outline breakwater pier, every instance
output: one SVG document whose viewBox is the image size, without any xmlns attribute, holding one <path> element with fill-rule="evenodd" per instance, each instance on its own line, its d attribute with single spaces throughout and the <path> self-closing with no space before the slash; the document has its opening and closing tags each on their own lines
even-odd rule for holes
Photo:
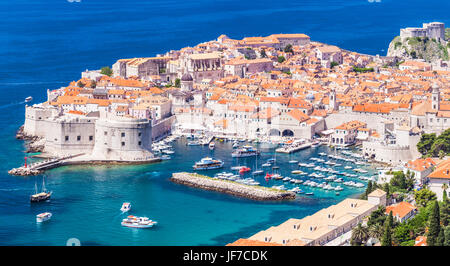
<svg viewBox="0 0 450 266">
<path fill-rule="evenodd" d="M 232 181 L 220 180 L 206 176 L 201 175 L 194 173 L 181 172 L 179 173 L 174 173 L 170 179 L 172 182 L 192 187 L 213 191 L 215 191 L 249 199 L 265 201 L 273 201 L 290 200 L 295 199 L 295 193 L 293 192 L 260 186 L 253 186 L 242 184 Z"/>
</svg>

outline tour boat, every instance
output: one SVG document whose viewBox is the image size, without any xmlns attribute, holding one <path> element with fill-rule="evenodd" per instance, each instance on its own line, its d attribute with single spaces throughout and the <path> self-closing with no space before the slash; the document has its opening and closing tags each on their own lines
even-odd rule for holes
<svg viewBox="0 0 450 266">
<path fill-rule="evenodd" d="M 44 222 L 51 219 L 52 215 L 52 213 L 48 212 L 43 212 L 45 213 L 41 213 L 37 215 L 36 216 L 36 221 L 39 222 Z"/>
<path fill-rule="evenodd" d="M 29 96 L 25 98 L 25 102 L 29 102 L 32 101 L 33 98 L 30 96 Z"/>
<path fill-rule="evenodd" d="M 46 191 L 45 184 L 45 180 L 43 177 L 43 181 L 42 190 L 39 194 L 37 191 L 37 185 L 35 182 L 35 194 L 31 195 L 30 198 L 30 202 L 39 202 L 49 200 L 52 194 L 52 191 L 48 192 Z"/>
<path fill-rule="evenodd" d="M 222 168 L 224 164 L 224 162 L 220 160 L 209 158 L 211 157 L 204 157 L 206 158 L 202 158 L 201 161 L 195 163 L 195 164 L 193 167 L 194 170 L 208 170 Z"/>
<path fill-rule="evenodd" d="M 215 144 L 216 143 L 212 142 L 209 144 L 209 147 L 212 151 L 215 147 Z"/>
<path fill-rule="evenodd" d="M 131 203 L 127 202 L 125 202 L 124 204 L 123 202 L 121 209 L 119 209 L 123 212 L 128 212 L 131 208 Z"/>
<path fill-rule="evenodd" d="M 146 217 L 138 217 L 130 215 L 126 218 L 122 220 L 121 225 L 123 226 L 135 228 L 149 228 L 157 224 L 157 222 L 155 221 L 153 221 Z"/>
<path fill-rule="evenodd" d="M 243 167 L 239 170 L 240 175 L 241 174 L 243 174 L 250 171 L 252 169 L 250 168 L 245 166 Z"/>
<path fill-rule="evenodd" d="M 236 157 L 240 158 L 243 157 L 247 157 L 256 156 L 260 154 L 260 151 L 259 151 L 251 146 L 250 145 L 246 145 L 239 149 L 238 149 L 232 153 L 232 157 Z"/>
</svg>

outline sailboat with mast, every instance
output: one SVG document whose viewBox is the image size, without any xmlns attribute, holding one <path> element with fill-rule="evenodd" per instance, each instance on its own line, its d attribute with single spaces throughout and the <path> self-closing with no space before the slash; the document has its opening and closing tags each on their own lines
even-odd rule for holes
<svg viewBox="0 0 450 266">
<path fill-rule="evenodd" d="M 256 156 L 255 164 L 255 168 L 256 170 L 252 172 L 252 175 L 259 175 L 264 173 L 264 171 L 260 169 L 258 169 L 258 161 Z"/>
<path fill-rule="evenodd" d="M 37 183 L 35 183 L 35 194 L 31 195 L 30 197 L 30 201 L 31 203 L 36 202 L 41 202 L 50 199 L 51 195 L 52 195 L 52 191 L 47 191 L 45 185 L 45 178 L 43 177 L 42 189 L 41 192 L 38 193 L 37 187 Z"/>
</svg>

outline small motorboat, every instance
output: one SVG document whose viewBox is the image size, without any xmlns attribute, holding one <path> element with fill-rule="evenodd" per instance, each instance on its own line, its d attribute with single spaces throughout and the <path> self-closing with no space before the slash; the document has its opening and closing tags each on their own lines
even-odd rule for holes
<svg viewBox="0 0 450 266">
<path fill-rule="evenodd" d="M 289 163 L 292 164 L 298 163 L 298 161 L 296 160 L 290 160 Z"/>
<path fill-rule="evenodd" d="M 34 99 L 30 96 L 29 96 L 25 98 L 25 102 L 29 102 L 33 100 Z"/>
<path fill-rule="evenodd" d="M 123 212 L 128 212 L 131 208 L 131 203 L 127 202 L 125 202 L 124 204 L 123 202 L 121 209 L 119 209 Z"/>
<path fill-rule="evenodd" d="M 273 176 L 273 174 L 271 174 L 267 173 L 265 177 L 266 180 L 268 180 L 272 178 Z"/>
<path fill-rule="evenodd" d="M 256 170 L 252 172 L 252 175 L 259 175 L 264 173 L 264 171 L 262 170 Z"/>
<path fill-rule="evenodd" d="M 168 155 L 163 155 L 159 158 L 161 158 L 161 160 L 169 160 L 172 158 Z"/>
<path fill-rule="evenodd" d="M 245 166 L 243 167 L 239 170 L 240 175 L 241 174 L 243 174 L 250 171 L 252 169 L 250 168 Z"/>
<path fill-rule="evenodd" d="M 293 174 L 301 174 L 304 172 L 300 170 L 294 170 L 290 172 Z"/>
<path fill-rule="evenodd" d="M 314 195 L 314 193 L 312 192 L 307 192 L 309 193 L 305 193 L 305 195 Z"/>
<path fill-rule="evenodd" d="M 153 221 L 146 217 L 138 217 L 130 215 L 126 218 L 122 220 L 121 225 L 126 227 L 139 228 L 148 228 L 152 227 L 158 223 L 155 221 Z"/>
<path fill-rule="evenodd" d="M 52 213 L 48 212 L 43 212 L 45 213 L 41 213 L 37 215 L 36 216 L 36 221 L 39 222 L 44 222 L 50 220 L 52 216 Z"/>
<path fill-rule="evenodd" d="M 269 163 L 264 163 L 266 164 L 262 164 L 262 167 L 269 167 L 272 165 Z"/>
<path fill-rule="evenodd" d="M 212 141 L 209 145 L 210 150 L 214 150 L 215 146 L 215 143 L 213 142 Z"/>
</svg>

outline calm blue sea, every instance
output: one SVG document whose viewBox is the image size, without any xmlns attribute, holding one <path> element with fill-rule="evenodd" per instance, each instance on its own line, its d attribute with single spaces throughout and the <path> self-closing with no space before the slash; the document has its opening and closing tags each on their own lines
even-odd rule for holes
<svg viewBox="0 0 450 266">
<path fill-rule="evenodd" d="M 171 172 L 189 170 L 192 164 L 210 152 L 206 147 L 187 147 L 181 142 L 176 144 L 177 153 L 173 160 L 154 165 L 140 166 L 65 167 L 47 172 L 47 187 L 55 192 L 51 202 L 38 205 L 30 205 L 28 201 L 36 180 L 40 183 L 41 177 L 14 177 L 7 174 L 8 170 L 23 163 L 23 143 L 14 138 L 15 131 L 24 121 L 24 97 L 32 96 L 35 102 L 45 101 L 45 90 L 57 88 L 79 78 L 81 71 L 110 65 L 120 58 L 148 56 L 214 39 L 222 33 L 234 38 L 282 33 L 306 33 L 313 39 L 363 53 L 384 55 L 391 39 L 399 33 L 399 27 L 420 26 L 422 22 L 439 21 L 449 24 L 450 2 L 445 0 L 383 0 L 379 2 L 363 0 L 312 0 L 292 1 L 205 0 L 193 1 L 83 0 L 79 3 L 62 0 L 13 0 L 0 1 L 0 129 L 0 245 L 65 245 L 68 238 L 78 238 L 83 245 L 223 245 L 241 237 L 247 237 L 270 226 L 278 224 L 291 217 L 301 218 L 361 191 L 345 189 L 339 196 L 317 190 L 315 196 L 288 203 L 261 203 L 175 185 L 168 181 Z M 121 227 L 119 209 L 123 201 L 132 201 L 134 215 L 146 215 L 160 222 L 158 226 L 149 230 L 135 230 Z M 287 176 L 293 166 L 286 163 L 291 159 L 306 160 L 320 150 L 328 152 L 324 146 L 316 150 L 308 150 L 289 156 L 277 156 Z M 227 167 L 238 164 L 230 158 L 231 147 L 228 143 L 218 144 L 213 156 L 224 159 Z M 39 226 L 35 222 L 35 214 L 48 210 L 54 214 L 52 220 Z M 273 156 L 272 150 L 264 150 L 263 160 Z M 253 166 L 252 160 L 240 162 Z"/>
</svg>

